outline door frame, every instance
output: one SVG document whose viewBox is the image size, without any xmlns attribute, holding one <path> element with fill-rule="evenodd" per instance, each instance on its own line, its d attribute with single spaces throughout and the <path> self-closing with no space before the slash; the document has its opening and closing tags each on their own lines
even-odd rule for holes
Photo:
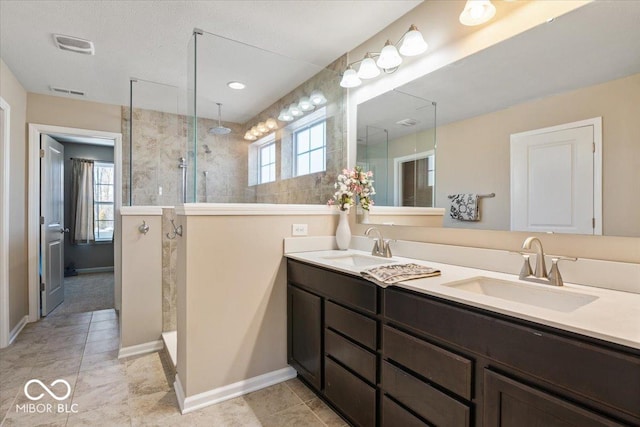
<svg viewBox="0 0 640 427">
<path fill-rule="evenodd" d="M 401 173 L 401 169 L 400 165 L 405 162 L 414 161 L 426 158 L 433 155 L 435 159 L 435 149 L 430 150 L 416 153 L 408 155 L 394 158 L 394 204 L 395 207 L 401 206 L 402 196 Z M 435 202 L 435 190 L 433 196 L 434 197 L 433 201 Z M 435 181 L 434 183 L 434 189 L 435 187 Z"/>
<path fill-rule="evenodd" d="M 10 188 L 9 184 L 10 176 L 10 105 L 0 96 L 0 132 L 2 137 L 0 139 L 0 152 L 2 156 L 2 173 L 0 173 L 0 202 L 1 206 L 0 213 L 0 348 L 8 347 L 10 339 L 9 286 L 9 204 L 10 198 L 9 194 Z"/>
<path fill-rule="evenodd" d="M 594 145 L 593 156 L 593 201 L 593 215 L 595 219 L 595 226 L 593 229 L 593 235 L 603 235 L 602 190 L 602 145 L 603 141 L 602 134 L 602 117 L 595 117 L 593 118 L 542 128 L 516 133 L 510 135 L 510 144 L 513 144 L 516 139 L 523 137 L 571 129 L 580 127 L 593 126 L 593 140 Z M 514 220 L 514 214 L 510 204 L 510 230 Z M 510 175 L 510 183 L 514 177 Z M 513 195 L 509 195 L 513 201 Z"/>
<path fill-rule="evenodd" d="M 40 238 L 40 159 L 39 155 L 40 149 L 40 135 L 45 134 L 62 134 L 72 136 L 99 138 L 113 141 L 114 155 L 114 200 L 115 225 L 114 230 L 114 277 L 115 281 L 114 292 L 116 308 L 119 308 L 118 290 L 120 285 L 121 245 L 119 234 L 120 227 L 119 212 L 122 205 L 122 134 L 112 132 L 30 123 L 28 127 L 29 140 L 28 145 L 28 219 L 28 272 L 29 294 L 29 321 L 34 322 L 40 318 L 40 294 L 38 261 Z"/>
</svg>

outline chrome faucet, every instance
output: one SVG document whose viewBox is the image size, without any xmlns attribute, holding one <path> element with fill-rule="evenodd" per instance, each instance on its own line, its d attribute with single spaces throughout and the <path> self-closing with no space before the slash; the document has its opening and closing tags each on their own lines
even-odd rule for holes
<svg viewBox="0 0 640 427">
<path fill-rule="evenodd" d="M 390 240 L 384 239 L 380 231 L 375 227 L 369 227 L 365 232 L 366 236 L 372 238 L 369 236 L 371 232 L 375 232 L 378 236 L 374 238 L 374 245 L 372 249 L 372 255 L 381 257 L 390 258 L 392 257 L 390 246 Z"/>
<path fill-rule="evenodd" d="M 530 250 L 533 243 L 537 248 L 535 253 L 536 257 L 536 264 L 535 271 L 532 271 L 529 259 L 532 252 L 519 252 L 524 258 L 524 263 L 519 276 L 520 280 L 534 281 L 539 283 L 550 284 L 554 286 L 563 286 L 563 281 L 558 266 L 558 262 L 562 260 L 576 261 L 577 258 L 558 256 L 551 256 L 552 260 L 552 265 L 551 270 L 547 273 L 545 262 L 545 256 L 541 241 L 536 237 L 531 236 L 525 239 L 522 248 Z"/>
</svg>

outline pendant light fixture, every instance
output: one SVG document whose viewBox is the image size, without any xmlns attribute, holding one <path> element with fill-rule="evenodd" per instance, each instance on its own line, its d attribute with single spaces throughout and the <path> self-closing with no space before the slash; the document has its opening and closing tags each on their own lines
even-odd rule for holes
<svg viewBox="0 0 640 427">
<path fill-rule="evenodd" d="M 469 26 L 473 26 L 480 25 L 489 21 L 496 14 L 496 9 L 490 0 L 467 0 L 464 8 L 459 17 L 460 22 L 464 25 Z"/>
<path fill-rule="evenodd" d="M 428 46 L 424 39 L 422 34 L 415 25 L 411 25 L 395 45 L 388 39 L 380 52 L 367 52 L 363 58 L 349 64 L 343 74 L 339 85 L 345 88 L 351 88 L 359 86 L 363 80 L 375 78 L 380 75 L 382 71 L 388 74 L 396 71 L 403 61 L 403 56 L 407 57 L 419 55 L 427 50 Z M 353 66 L 359 63 L 360 65 L 357 73 Z M 311 101 L 315 103 L 312 94 Z"/>
</svg>

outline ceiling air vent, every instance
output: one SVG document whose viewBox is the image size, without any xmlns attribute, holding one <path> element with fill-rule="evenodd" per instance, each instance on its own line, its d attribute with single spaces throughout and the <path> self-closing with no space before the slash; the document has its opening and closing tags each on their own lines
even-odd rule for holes
<svg viewBox="0 0 640 427">
<path fill-rule="evenodd" d="M 417 120 L 410 118 L 405 119 L 401 120 L 395 123 L 398 125 L 399 125 L 407 127 L 415 126 L 418 122 Z"/>
<path fill-rule="evenodd" d="M 93 42 L 75 37 L 56 34 L 53 34 L 54 40 L 56 45 L 59 49 L 83 54 L 91 55 L 95 55 L 95 50 Z"/>
<path fill-rule="evenodd" d="M 81 96 L 85 96 L 86 93 L 84 91 L 55 87 L 51 86 L 50 89 L 51 91 L 64 94 L 70 95 Z"/>
</svg>

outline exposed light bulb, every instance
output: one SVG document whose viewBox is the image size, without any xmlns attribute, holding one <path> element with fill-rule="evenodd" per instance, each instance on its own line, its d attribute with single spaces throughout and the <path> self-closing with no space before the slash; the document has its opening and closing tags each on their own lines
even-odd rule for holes
<svg viewBox="0 0 640 427">
<path fill-rule="evenodd" d="M 361 63 L 357 74 L 360 79 L 369 79 L 377 77 L 380 73 L 380 69 L 377 66 L 374 60 L 368 52 L 366 56 Z"/>
<path fill-rule="evenodd" d="M 469 26 L 476 26 L 487 22 L 495 15 L 496 9 L 490 0 L 467 0 L 464 8 L 459 18 L 460 22 L 464 25 Z"/>
<path fill-rule="evenodd" d="M 250 130 L 249 130 L 245 133 L 244 138 L 245 140 L 249 140 L 252 141 L 257 139 L 257 137 L 252 134 Z"/>
<path fill-rule="evenodd" d="M 349 67 L 344 73 L 340 85 L 345 88 L 350 88 L 359 86 L 362 83 L 356 72 L 353 68 Z"/>
<path fill-rule="evenodd" d="M 266 122 L 259 122 L 257 126 L 257 128 L 260 133 L 264 133 L 268 131 L 268 129 L 265 123 Z"/>
<path fill-rule="evenodd" d="M 399 49 L 399 53 L 404 56 L 415 56 L 427 51 L 428 45 L 425 41 L 422 34 L 415 25 L 411 25 L 408 32 L 404 36 L 403 41 Z"/>
<path fill-rule="evenodd" d="M 252 135 L 256 136 L 257 137 L 261 135 L 261 133 L 257 128 L 256 126 L 253 126 L 250 131 L 251 131 Z"/>
<path fill-rule="evenodd" d="M 402 58 L 397 49 L 388 39 L 384 46 L 376 63 L 377 66 L 382 69 L 385 70 L 393 69 L 399 66 L 402 62 Z"/>
</svg>

